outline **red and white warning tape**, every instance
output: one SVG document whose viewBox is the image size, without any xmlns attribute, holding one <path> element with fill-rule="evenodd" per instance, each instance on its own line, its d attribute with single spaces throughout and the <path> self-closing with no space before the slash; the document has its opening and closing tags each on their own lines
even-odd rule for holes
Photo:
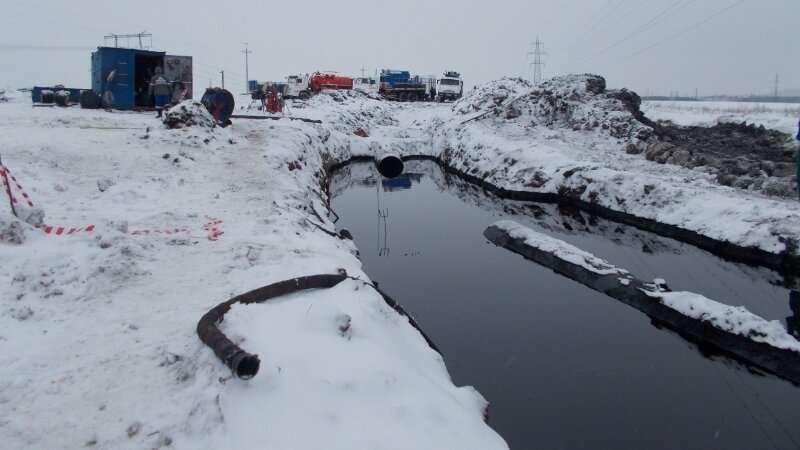
<svg viewBox="0 0 800 450">
<path fill-rule="evenodd" d="M 64 234 L 69 235 L 74 234 L 80 232 L 89 232 L 94 231 L 95 225 L 90 225 L 86 227 L 71 228 L 59 227 L 46 226 L 42 227 L 36 227 L 43 230 L 47 234 L 53 234 L 59 236 Z"/>
<path fill-rule="evenodd" d="M 147 229 L 141 230 L 137 230 L 130 233 L 131 235 L 136 236 L 141 236 L 153 234 L 162 234 L 169 235 L 176 234 L 187 231 L 189 230 L 186 228 L 173 228 L 175 229 L 157 230 L 151 230 Z"/>
<path fill-rule="evenodd" d="M 34 205 L 30 197 L 18 181 L 11 173 L 7 167 L 0 165 L 0 178 L 2 178 L 6 193 L 11 201 L 13 210 L 13 205 L 18 204 L 18 200 L 13 194 L 10 183 L 7 179 L 10 177 L 17 189 L 30 207 L 33 209 Z M 35 226 L 47 234 L 59 236 L 66 235 L 70 235 L 82 232 L 91 232 L 95 230 L 95 225 L 89 225 L 84 227 L 69 227 Z M 210 221 L 203 225 L 203 229 L 208 232 L 208 236 L 202 236 L 211 241 L 216 241 L 225 233 L 216 226 L 224 222 L 217 218 L 206 216 L 204 217 Z M 185 227 L 160 230 L 154 230 L 146 229 L 133 231 L 129 234 L 135 236 L 158 235 L 171 235 L 190 231 Z M 16 217 L 16 210 L 14 214 Z"/>
<path fill-rule="evenodd" d="M 220 219 L 208 216 L 204 216 L 210 221 L 203 225 L 203 229 L 210 233 L 207 237 L 209 241 L 215 241 L 219 239 L 219 238 L 225 233 L 216 226 L 224 222 Z"/>
<path fill-rule="evenodd" d="M 35 207 L 30 197 L 18 181 L 13 175 L 8 168 L 4 166 L 0 166 L 0 176 L 9 177 L 14 183 L 16 187 L 19 191 L 27 203 L 30 208 Z M 10 183 L 9 184 L 6 177 L 6 190 L 13 204 L 18 204 L 19 202 L 17 198 L 13 194 L 11 190 Z"/>
</svg>

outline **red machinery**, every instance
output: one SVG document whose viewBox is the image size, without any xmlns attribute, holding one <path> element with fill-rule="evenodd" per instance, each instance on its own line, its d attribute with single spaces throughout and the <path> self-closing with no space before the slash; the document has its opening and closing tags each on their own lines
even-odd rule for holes
<svg viewBox="0 0 800 450">
<path fill-rule="evenodd" d="M 316 91 L 327 90 L 349 90 L 353 88 L 353 80 L 349 77 L 336 75 L 335 73 L 327 73 L 315 72 L 310 78 L 308 84 L 309 90 L 316 92 Z"/>
<path fill-rule="evenodd" d="M 263 106 L 265 112 L 272 113 L 283 113 L 284 101 L 282 93 L 282 87 L 272 83 L 265 83 L 262 90 L 262 94 L 261 98 Z"/>
</svg>

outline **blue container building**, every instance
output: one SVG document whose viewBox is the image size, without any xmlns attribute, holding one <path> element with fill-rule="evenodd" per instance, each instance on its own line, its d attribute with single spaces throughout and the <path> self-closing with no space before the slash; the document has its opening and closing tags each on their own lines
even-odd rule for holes
<svg viewBox="0 0 800 450">
<path fill-rule="evenodd" d="M 97 51 L 92 53 L 91 60 L 92 90 L 101 96 L 101 107 L 106 108 L 124 109 L 153 108 L 153 100 L 149 93 L 149 84 L 156 67 L 161 67 L 173 86 L 173 101 L 192 98 L 192 57 L 169 55 L 163 52 L 113 47 L 98 47 Z"/>
</svg>

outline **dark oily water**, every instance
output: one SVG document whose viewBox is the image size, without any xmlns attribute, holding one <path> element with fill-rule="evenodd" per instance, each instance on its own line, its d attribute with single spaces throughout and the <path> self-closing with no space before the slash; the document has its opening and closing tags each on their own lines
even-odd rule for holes
<svg viewBox="0 0 800 450">
<path fill-rule="evenodd" d="M 485 228 L 499 219 L 510 219 L 591 252 L 645 280 L 664 278 L 672 289 L 691 291 L 728 304 L 745 306 L 754 313 L 795 326 L 800 311 L 791 311 L 789 281 L 772 271 L 731 263 L 683 243 L 556 206 L 499 200 L 454 177 L 446 175 L 432 162 L 409 162 L 402 178 L 382 180 L 372 164 L 351 164 L 335 174 L 331 186 L 333 208 L 340 217 L 336 225 L 352 231 L 367 274 L 410 312 L 440 349 L 455 384 L 475 386 L 491 404 L 489 424 L 504 437 L 512 449 L 549 448 L 800 448 L 800 388 L 722 356 L 711 354 L 669 330 L 658 327 L 638 311 L 486 241 L 482 234 Z"/>
</svg>

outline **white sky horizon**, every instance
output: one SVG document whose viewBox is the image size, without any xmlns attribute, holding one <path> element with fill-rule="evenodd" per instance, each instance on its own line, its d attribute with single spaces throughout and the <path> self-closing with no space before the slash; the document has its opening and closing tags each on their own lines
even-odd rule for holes
<svg viewBox="0 0 800 450">
<path fill-rule="evenodd" d="M 60 84 L 80 88 L 90 88 L 90 55 L 107 34 L 152 33 L 152 50 L 193 57 L 195 89 L 220 84 L 220 71 L 225 70 L 226 87 L 237 94 L 246 90 L 244 43 L 249 42 L 248 78 L 280 82 L 289 74 L 331 69 L 347 75 L 373 74 L 383 68 L 404 69 L 425 76 L 455 69 L 461 73 L 467 88 L 505 76 L 532 79 L 530 51 L 537 36 L 543 43 L 543 79 L 568 73 L 595 73 L 605 77 L 610 87 L 631 89 L 642 95 L 771 95 L 777 74 L 779 91 L 800 89 L 800 58 L 793 52 L 800 41 L 800 2 L 793 0 L 574 0 L 570 2 L 499 0 L 489 4 L 472 0 L 437 2 L 409 0 L 398 5 L 355 0 L 292 3 L 239 0 L 223 5 L 205 0 L 193 2 L 161 2 L 150 0 L 120 4 L 97 1 L 0 0 L 0 57 L 4 61 L 0 85 L 14 88 Z"/>
</svg>

